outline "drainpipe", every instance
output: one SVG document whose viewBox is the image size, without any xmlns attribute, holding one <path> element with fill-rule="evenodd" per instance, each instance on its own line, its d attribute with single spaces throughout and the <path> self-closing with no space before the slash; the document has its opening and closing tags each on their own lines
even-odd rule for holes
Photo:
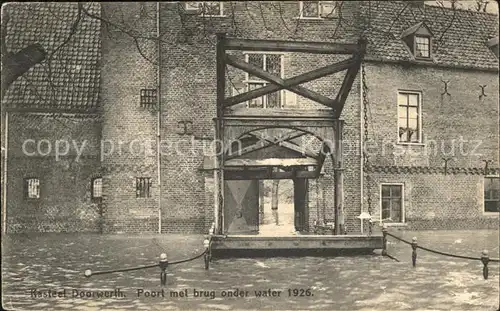
<svg viewBox="0 0 500 311">
<path fill-rule="evenodd" d="M 364 94 L 363 85 L 363 78 L 362 74 L 359 74 L 360 88 L 360 131 L 360 159 L 361 159 L 360 164 L 360 187 L 361 191 L 360 200 L 360 210 L 362 215 L 364 211 L 364 152 L 363 154 L 364 146 L 363 135 L 364 131 L 363 118 L 364 118 L 363 111 L 363 98 Z M 365 233 L 364 232 L 364 220 L 361 220 L 361 234 Z M 363 64 L 360 65 L 363 66 Z"/>
<path fill-rule="evenodd" d="M 3 184 L 3 191 L 2 214 L 2 228 L 3 228 L 2 232 L 4 235 L 7 231 L 7 178 L 8 150 L 8 124 L 9 126 L 8 117 L 8 112 L 5 112 L 5 127 L 4 160 L 4 164 L 3 166 L 4 170 L 3 175 L 4 173 Z"/>
<path fill-rule="evenodd" d="M 157 169 L 158 191 L 158 233 L 161 234 L 162 232 L 162 213 L 161 196 L 162 192 L 161 181 L 161 147 L 160 149 L 161 141 L 161 126 L 162 116 L 161 93 L 161 57 L 160 22 L 160 2 L 157 2 Z"/>
</svg>

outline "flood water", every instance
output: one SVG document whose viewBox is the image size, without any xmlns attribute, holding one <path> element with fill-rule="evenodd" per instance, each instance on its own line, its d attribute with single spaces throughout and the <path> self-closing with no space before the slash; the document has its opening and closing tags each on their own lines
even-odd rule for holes
<svg viewBox="0 0 500 311">
<path fill-rule="evenodd" d="M 396 262 L 378 255 L 361 255 L 345 257 L 235 258 L 213 260 L 209 270 L 204 270 L 203 258 L 168 267 L 167 286 L 161 288 L 158 267 L 143 270 L 94 276 L 87 278 L 82 274 L 86 268 L 95 271 L 155 264 L 161 252 L 166 252 L 170 261 L 185 259 L 201 253 L 203 236 L 155 235 L 34 234 L 8 236 L 2 239 L 2 273 L 3 307 L 9 310 L 206 310 L 446 310 L 496 310 L 499 306 L 499 265 L 491 263 L 489 280 L 482 278 L 482 264 L 478 261 L 470 261 L 439 256 L 419 250 L 416 269 L 411 267 L 411 249 L 408 245 L 389 239 L 389 253 L 402 261 Z M 488 249 L 491 257 L 499 257 L 498 231 L 420 231 L 422 232 L 394 232 L 408 239 L 417 235 L 420 245 L 460 254 L 479 257 L 482 250 Z M 111 297 L 88 297 L 105 291 L 119 292 Z M 50 289 L 67 297 L 43 297 Z"/>
</svg>

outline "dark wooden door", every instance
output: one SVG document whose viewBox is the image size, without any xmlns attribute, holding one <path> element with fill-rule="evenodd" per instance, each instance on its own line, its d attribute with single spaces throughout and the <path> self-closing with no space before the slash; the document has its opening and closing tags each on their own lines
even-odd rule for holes
<svg viewBox="0 0 500 311">
<path fill-rule="evenodd" d="M 295 219 L 294 224 L 295 222 L 295 229 L 298 231 L 308 231 L 308 217 L 307 204 L 308 196 L 307 198 L 308 180 L 306 179 L 294 179 L 294 201 Z"/>
<path fill-rule="evenodd" d="M 225 181 L 224 200 L 224 232 L 227 234 L 254 234 L 258 233 L 259 212 L 259 180 L 230 180 Z"/>
</svg>

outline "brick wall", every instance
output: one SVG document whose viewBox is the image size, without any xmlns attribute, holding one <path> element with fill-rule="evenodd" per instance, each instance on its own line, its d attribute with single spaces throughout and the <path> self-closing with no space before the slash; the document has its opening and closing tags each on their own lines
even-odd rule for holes
<svg viewBox="0 0 500 311">
<path fill-rule="evenodd" d="M 91 198 L 91 183 L 93 178 L 100 176 L 99 167 L 99 157 L 97 145 L 100 137 L 100 124 L 99 119 L 89 117 L 61 116 L 54 117 L 45 115 L 9 113 L 9 144 L 7 202 L 7 232 L 100 232 L 99 207 Z M 29 199 L 25 197 L 25 178 L 38 178 L 40 183 L 40 199 Z M 56 156 L 56 141 L 60 141 L 58 150 L 60 155 Z M 67 153 L 63 141 L 70 143 Z M 82 152 L 78 156 L 75 146 Z M 23 153 L 23 143 L 28 140 L 32 140 L 25 144 Z"/>
<path fill-rule="evenodd" d="M 380 183 L 403 183 L 405 199 L 404 206 L 406 222 L 410 228 L 421 229 L 498 228 L 499 222 L 498 215 L 488 215 L 483 213 L 483 204 L 484 160 L 493 160 L 489 168 L 498 168 L 499 164 L 498 81 L 496 73 L 479 71 L 424 67 L 416 67 L 408 68 L 393 64 L 368 63 L 366 67 L 367 82 L 370 88 L 369 99 L 371 109 L 370 128 L 370 139 L 376 142 L 378 147 L 373 146 L 369 149 L 371 164 L 378 167 L 374 170 L 366 173 L 369 179 L 365 179 L 365 209 L 367 209 L 367 183 L 371 180 L 373 206 L 377 219 L 380 214 Z M 422 119 L 423 139 L 422 143 L 408 146 L 397 144 L 397 90 L 419 91 L 422 95 Z M 479 85 L 487 85 L 487 97 L 478 98 L 481 92 Z M 449 81 L 448 91 L 452 96 L 444 95 L 444 84 L 440 80 Z M 448 164 L 448 175 L 444 171 L 444 158 L 453 157 Z M 378 83 L 383 79 L 384 83 Z"/>
<path fill-rule="evenodd" d="M 105 210 L 105 232 L 158 232 L 158 196 L 156 158 L 156 105 L 152 108 L 140 107 L 140 89 L 156 89 L 156 47 L 153 41 L 140 39 L 136 44 L 130 36 L 112 27 L 102 27 L 101 35 L 102 45 L 101 84 L 101 103 L 103 119 L 102 141 L 103 193 L 104 191 L 103 203 Z M 124 24 L 145 36 L 154 36 L 156 32 L 155 22 L 156 4 L 150 3 L 101 3 L 101 14 L 117 24 Z M 136 181 L 137 177 L 151 178 L 152 184 L 149 198 L 136 198 Z"/>
<path fill-rule="evenodd" d="M 227 17 L 215 17 L 211 18 L 179 13 L 176 3 L 162 3 L 162 30 L 165 39 L 162 45 L 162 104 L 164 108 L 162 138 L 168 141 L 172 146 L 181 145 L 181 156 L 176 152 L 169 152 L 164 156 L 162 172 L 163 180 L 162 199 L 168 202 L 168 208 L 165 212 L 166 217 L 173 217 L 182 223 L 192 222 L 190 229 L 206 227 L 201 231 L 206 232 L 213 219 L 214 194 L 211 190 L 213 185 L 206 185 L 213 183 L 212 174 L 199 171 L 203 164 L 202 141 L 195 138 L 204 136 L 213 137 L 214 133 L 213 119 L 216 115 L 215 32 L 225 32 L 230 36 L 245 38 L 302 40 L 317 41 L 355 41 L 353 30 L 343 26 L 333 37 L 333 31 L 336 27 L 336 20 L 304 20 L 297 23 L 298 2 L 252 3 L 236 2 L 225 5 Z M 287 78 L 341 60 L 341 57 L 309 54 L 284 53 L 284 77 Z M 347 171 L 345 180 L 347 197 L 352 198 L 347 204 L 346 210 L 353 208 L 359 210 L 360 189 L 359 184 L 359 158 L 345 160 L 345 165 L 350 167 Z M 359 140 L 359 124 L 356 120 L 359 116 L 359 102 L 355 97 L 360 88 L 357 81 L 344 111 L 346 122 L 346 139 Z M 335 96 L 344 73 L 339 73 L 307 84 L 306 86 L 325 95 Z M 291 94 L 286 93 L 285 108 L 320 108 L 310 101 L 299 96 L 290 99 Z M 234 95 L 235 89 L 232 84 L 241 84 L 245 74 L 228 66 L 227 96 Z M 327 210 L 332 214 L 333 198 L 333 187 L 331 183 L 323 182 L 323 186 L 328 189 Z M 191 121 L 193 135 L 179 135 L 182 129 L 181 121 Z M 351 14 L 350 9 L 345 9 L 346 18 Z M 242 52 L 234 54 L 244 60 Z M 349 217 L 359 214 L 349 212 Z M 264 13 L 264 18 L 260 12 L 261 7 Z M 240 133 L 246 129 L 237 129 Z M 182 232 L 184 228 L 176 227 Z M 331 32 L 324 30 L 332 28 Z"/>
</svg>

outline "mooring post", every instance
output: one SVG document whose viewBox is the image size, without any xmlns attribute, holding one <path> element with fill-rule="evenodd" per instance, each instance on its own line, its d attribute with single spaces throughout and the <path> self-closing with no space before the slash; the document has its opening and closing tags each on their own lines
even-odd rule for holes
<svg viewBox="0 0 500 311">
<path fill-rule="evenodd" d="M 387 255 L 387 225 L 385 224 L 384 223 L 382 228 L 383 240 L 383 244 L 382 255 L 385 256 Z"/>
<path fill-rule="evenodd" d="M 90 278 L 88 277 L 92 276 L 92 270 L 90 269 L 86 269 L 84 273 L 85 277 Z"/>
<path fill-rule="evenodd" d="M 167 275 L 166 270 L 168 266 L 168 260 L 167 255 L 166 253 L 162 253 L 160 256 L 159 266 L 161 270 L 160 278 L 162 287 L 163 286 L 165 286 L 167 282 Z"/>
<path fill-rule="evenodd" d="M 483 249 L 481 257 L 481 261 L 483 264 L 483 276 L 485 280 L 488 279 L 488 268 L 489 258 L 488 251 Z"/>
<path fill-rule="evenodd" d="M 205 238 L 204 242 L 203 240 L 203 245 L 205 248 L 204 260 L 205 264 L 205 269 L 208 270 L 209 268 L 209 263 L 211 259 L 210 248 L 210 242 L 208 238 Z"/>
<path fill-rule="evenodd" d="M 417 242 L 417 238 L 413 236 L 411 245 L 412 249 L 412 263 L 413 267 L 416 267 L 417 251 L 417 246 L 418 246 Z"/>
</svg>

